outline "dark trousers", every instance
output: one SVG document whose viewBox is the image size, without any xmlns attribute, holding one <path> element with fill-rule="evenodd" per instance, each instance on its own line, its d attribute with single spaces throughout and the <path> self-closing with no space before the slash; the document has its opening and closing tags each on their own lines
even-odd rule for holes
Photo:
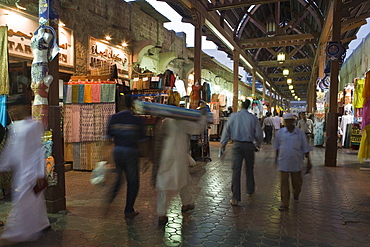
<svg viewBox="0 0 370 247">
<path fill-rule="evenodd" d="M 114 150 L 114 160 L 116 164 L 116 169 L 115 171 L 117 174 L 116 182 L 114 184 L 111 190 L 110 199 L 110 204 L 114 200 L 121 187 L 123 171 L 126 175 L 127 187 L 125 214 L 129 214 L 134 212 L 134 205 L 139 189 L 139 172 L 138 168 L 139 150 L 127 147 L 116 146 Z"/>
<path fill-rule="evenodd" d="M 293 194 L 294 198 L 298 199 L 301 191 L 302 183 L 302 179 L 301 172 L 285 172 L 281 171 L 281 197 L 282 205 L 288 207 L 289 207 L 290 195 L 289 176 L 291 177 L 291 181 L 293 192 Z"/>
<path fill-rule="evenodd" d="M 246 167 L 247 194 L 253 194 L 255 190 L 254 169 L 254 145 L 251 143 L 242 143 L 234 142 L 232 150 L 233 164 L 232 171 L 233 169 L 232 181 L 232 185 L 231 189 L 233 194 L 233 199 L 238 200 L 236 201 L 241 201 L 241 173 L 243 161 L 245 159 Z"/>
<path fill-rule="evenodd" d="M 272 139 L 272 126 L 266 126 L 264 127 L 265 137 L 264 142 L 268 144 L 270 144 Z"/>
</svg>

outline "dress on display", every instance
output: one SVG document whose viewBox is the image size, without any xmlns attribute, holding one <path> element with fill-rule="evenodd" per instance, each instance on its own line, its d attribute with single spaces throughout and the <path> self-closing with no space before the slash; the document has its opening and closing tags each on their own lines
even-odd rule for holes
<svg viewBox="0 0 370 247">
<path fill-rule="evenodd" d="M 321 118 L 315 115 L 314 118 L 314 146 L 322 146 L 324 143 L 324 132 L 325 118 L 323 117 Z"/>
<path fill-rule="evenodd" d="M 190 97 L 191 102 L 190 103 L 190 109 L 195 109 L 199 106 L 199 102 L 201 98 L 201 94 L 202 86 L 198 85 L 193 85 L 192 87 L 192 91 Z"/>
<path fill-rule="evenodd" d="M 362 97 L 365 81 L 365 79 L 358 79 L 355 83 L 354 98 L 353 102 L 354 108 L 362 108 L 364 103 L 364 98 Z"/>
<path fill-rule="evenodd" d="M 353 116 L 351 115 L 343 115 L 342 117 L 341 124 L 341 128 L 343 132 L 342 145 L 343 146 L 345 146 L 345 141 L 347 138 L 347 124 L 352 124 L 353 122 Z"/>
</svg>

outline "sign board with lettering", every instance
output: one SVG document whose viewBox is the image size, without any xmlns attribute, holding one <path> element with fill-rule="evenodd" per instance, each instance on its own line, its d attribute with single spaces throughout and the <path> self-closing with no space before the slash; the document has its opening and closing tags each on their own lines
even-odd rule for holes
<svg viewBox="0 0 370 247">
<path fill-rule="evenodd" d="M 124 49 L 117 46 L 112 45 L 103 41 L 95 39 L 90 37 L 89 45 L 88 62 L 88 67 L 91 72 L 95 70 L 101 69 L 103 71 L 107 71 L 111 72 L 112 66 L 115 65 L 117 66 L 118 76 L 121 77 L 128 77 L 130 57 L 130 54 L 125 51 Z"/>
<path fill-rule="evenodd" d="M 31 42 L 31 38 L 38 27 L 38 19 L 35 17 L 26 17 L 12 10 L 0 9 L 0 25 L 8 25 L 8 43 L 9 55 L 12 56 L 28 59 L 32 61 L 33 57 L 32 50 L 30 46 Z M 73 34 L 72 30 L 62 27 L 58 28 L 59 37 L 58 42 L 60 49 L 59 61 L 61 65 L 72 67 L 74 66 L 74 49 Z"/>
</svg>

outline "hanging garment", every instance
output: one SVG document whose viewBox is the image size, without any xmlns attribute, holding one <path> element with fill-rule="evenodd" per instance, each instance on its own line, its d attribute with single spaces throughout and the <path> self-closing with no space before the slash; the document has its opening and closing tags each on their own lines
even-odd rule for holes
<svg viewBox="0 0 370 247">
<path fill-rule="evenodd" d="M 361 129 L 362 129 L 366 128 L 364 127 L 370 124 L 370 98 L 367 98 L 367 99 L 364 105 L 363 104 L 362 119 L 362 125 Z"/>
<path fill-rule="evenodd" d="M 211 99 L 211 92 L 209 83 L 205 82 L 204 82 L 202 86 L 202 98 L 205 102 L 210 103 Z"/>
<path fill-rule="evenodd" d="M 201 94 L 202 86 L 198 85 L 193 85 L 192 87 L 192 91 L 190 97 L 190 109 L 195 109 L 199 106 L 199 102 L 201 98 Z"/>
<path fill-rule="evenodd" d="M 342 130 L 344 135 L 342 139 L 342 146 L 345 146 L 345 143 L 346 139 L 350 139 L 348 138 L 347 137 L 347 124 L 352 124 L 353 122 L 353 116 L 351 115 L 343 115 L 342 117 L 341 124 L 340 126 Z"/>
<path fill-rule="evenodd" d="M 6 26 L 1 26 L 0 29 L 0 95 L 5 94 L 9 94 L 9 84 L 8 61 L 8 27 Z"/>
<path fill-rule="evenodd" d="M 92 85 L 90 83 L 86 83 L 88 84 L 85 84 L 84 91 L 84 103 L 92 103 Z"/>
<path fill-rule="evenodd" d="M 78 103 L 84 103 L 84 91 L 85 85 L 81 83 L 78 85 Z"/>
<path fill-rule="evenodd" d="M 324 132 L 325 118 L 320 118 L 315 115 L 314 118 L 314 146 L 322 146 L 324 143 Z"/>
<path fill-rule="evenodd" d="M 365 82 L 365 83 L 362 96 L 366 102 L 370 97 L 370 70 L 366 73 Z"/>
<path fill-rule="evenodd" d="M 353 103 L 354 108 L 362 108 L 364 103 L 363 92 L 365 81 L 365 79 L 358 79 L 355 84 L 354 94 L 354 98 Z"/>
<path fill-rule="evenodd" d="M 362 136 L 360 145 L 358 153 L 358 159 L 361 164 L 363 161 L 363 159 L 367 159 L 370 158 L 370 125 L 367 125 L 362 131 Z"/>
<path fill-rule="evenodd" d="M 0 124 L 4 127 L 8 126 L 7 125 L 7 117 L 6 100 L 6 96 L 4 95 L 0 95 Z M 0 142 L 1 144 L 1 139 Z"/>
</svg>

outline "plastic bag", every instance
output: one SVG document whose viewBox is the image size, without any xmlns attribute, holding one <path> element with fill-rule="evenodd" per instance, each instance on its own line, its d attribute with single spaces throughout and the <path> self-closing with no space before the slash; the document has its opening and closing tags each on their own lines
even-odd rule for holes
<svg viewBox="0 0 370 247">
<path fill-rule="evenodd" d="M 96 167 L 92 172 L 90 182 L 91 180 L 91 184 L 96 185 L 103 185 L 105 181 L 106 168 L 105 166 L 107 163 L 107 161 L 102 161 L 98 162 Z"/>
</svg>

